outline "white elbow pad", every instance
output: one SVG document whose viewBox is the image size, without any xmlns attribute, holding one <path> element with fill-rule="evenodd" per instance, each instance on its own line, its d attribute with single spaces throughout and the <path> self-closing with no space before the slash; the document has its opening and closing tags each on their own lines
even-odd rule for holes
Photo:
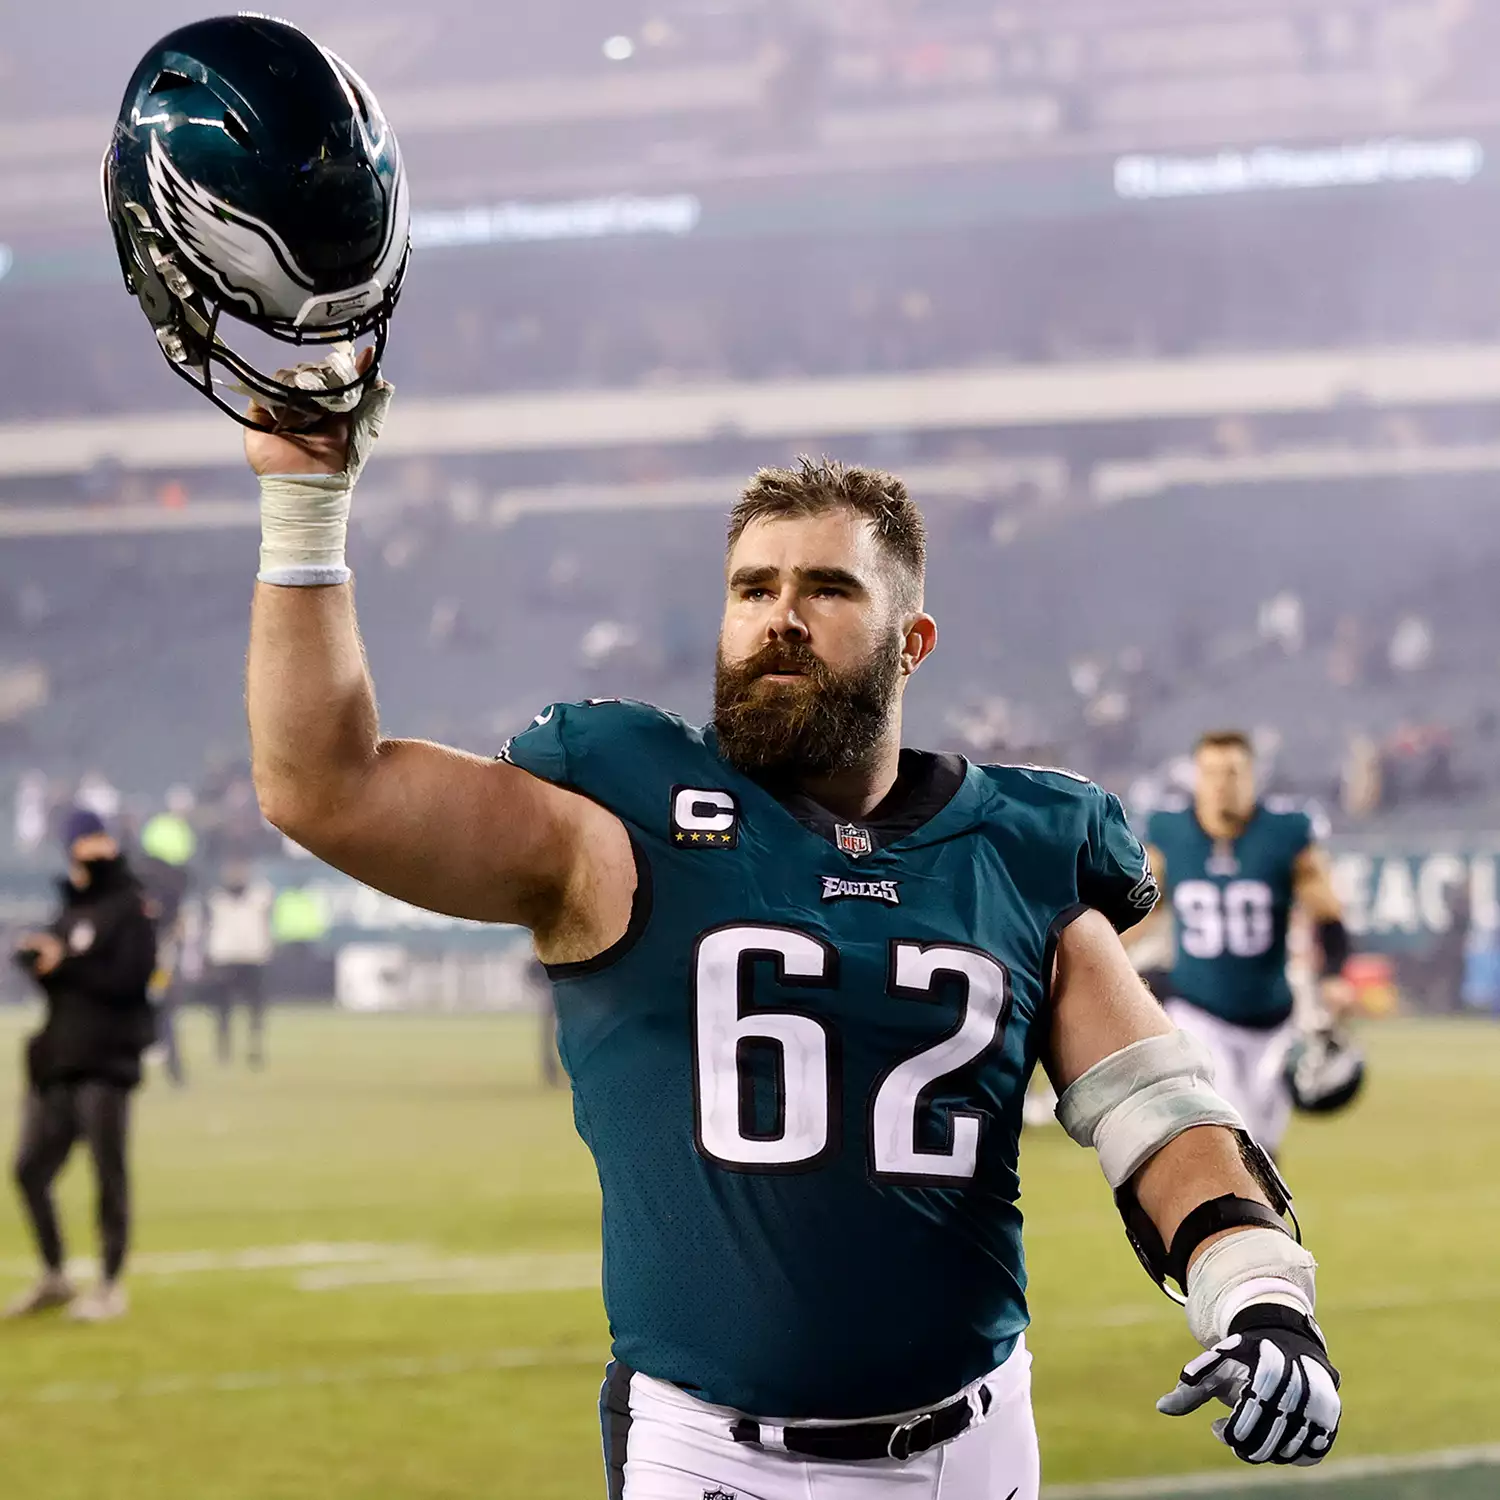
<svg viewBox="0 0 1500 1500">
<path fill-rule="evenodd" d="M 1199 1040 L 1179 1031 L 1130 1044 L 1093 1066 L 1064 1091 L 1055 1110 L 1058 1120 L 1075 1143 L 1094 1146 L 1111 1189 L 1119 1190 L 1147 1160 L 1178 1135 L 1196 1126 L 1215 1125 L 1242 1132 L 1246 1129 L 1240 1115 L 1214 1090 L 1212 1056 Z"/>
<path fill-rule="evenodd" d="M 1313 1316 L 1315 1306 L 1315 1259 L 1301 1244 L 1273 1229 L 1248 1228 L 1219 1239 L 1202 1252 L 1188 1274 L 1187 1320 L 1191 1333 L 1208 1350 L 1225 1337 L 1235 1316 L 1252 1302 L 1275 1302 Z"/>
</svg>

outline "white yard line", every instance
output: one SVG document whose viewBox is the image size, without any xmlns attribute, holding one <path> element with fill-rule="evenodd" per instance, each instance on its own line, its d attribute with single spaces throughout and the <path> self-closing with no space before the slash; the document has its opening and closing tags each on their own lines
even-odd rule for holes
<svg viewBox="0 0 1500 1500">
<path fill-rule="evenodd" d="M 69 1382 L 24 1389 L 0 1390 L 0 1398 L 9 1403 L 65 1404 L 76 1403 L 101 1404 L 130 1399 L 369 1384 L 544 1367 L 594 1366 L 602 1370 L 609 1357 L 605 1350 L 543 1350 L 519 1348 L 501 1348 L 476 1353 L 420 1358 L 394 1358 L 346 1365 L 156 1376 L 133 1382 Z"/>
<path fill-rule="evenodd" d="M 481 1257 L 451 1257 L 432 1252 L 370 1263 L 331 1267 L 303 1272 L 296 1278 L 299 1291 L 323 1292 L 371 1286 L 404 1286 L 417 1291 L 475 1291 L 516 1293 L 597 1289 L 601 1279 L 601 1259 L 598 1251 L 579 1252 L 527 1253 Z"/>
<path fill-rule="evenodd" d="M 1404 1287 L 1357 1297 L 1321 1296 L 1319 1300 L 1320 1317 L 1390 1311 L 1403 1309 L 1500 1302 L 1500 1281 L 1466 1286 Z M 1180 1319 L 1179 1311 L 1164 1298 L 1159 1302 L 1135 1302 L 1094 1309 L 1066 1309 L 1039 1317 L 1039 1327 L 1130 1327 Z"/>
<path fill-rule="evenodd" d="M 1285 1486 L 1293 1479 L 1300 1486 L 1409 1473 L 1415 1474 L 1500 1465 L 1500 1444 L 1423 1453 L 1329 1460 L 1313 1468 L 1296 1470 L 1276 1466 L 1270 1470 L 1220 1471 L 1196 1475 L 1116 1481 L 1094 1484 L 1044 1487 L 1043 1500 L 1156 1500 L 1161 1497 L 1253 1491 L 1269 1486 Z"/>
<path fill-rule="evenodd" d="M 308 1242 L 232 1249 L 147 1252 L 131 1259 L 130 1276 L 163 1281 L 182 1276 L 294 1272 L 293 1285 L 302 1292 L 325 1293 L 372 1288 L 399 1288 L 422 1294 L 497 1295 L 596 1290 L 601 1279 L 598 1250 L 524 1251 L 492 1255 L 449 1254 L 431 1245 L 369 1242 Z M 1327 1295 L 1319 1305 L 1329 1315 L 1362 1314 L 1431 1307 L 1500 1303 L 1500 1280 L 1458 1286 L 1437 1284 L 1400 1286 L 1356 1296 Z M 1065 1307 L 1042 1315 L 1043 1328 L 1130 1328 L 1174 1320 L 1180 1316 L 1166 1299 L 1146 1299 L 1094 1308 Z M 36 1273 L 31 1261 L 0 1261 L 0 1275 L 23 1279 Z M 80 1257 L 69 1262 L 69 1272 L 82 1282 L 97 1274 L 96 1262 Z"/>
<path fill-rule="evenodd" d="M 410 1244 L 354 1242 L 309 1242 L 272 1246 L 246 1247 L 234 1249 L 146 1252 L 132 1256 L 129 1269 L 132 1276 L 170 1277 L 188 1274 L 271 1271 L 309 1267 L 348 1265 L 435 1254 L 429 1247 Z M 15 1260 L 0 1263 L 0 1274 L 22 1277 L 35 1275 L 35 1261 Z M 97 1261 L 87 1257 L 74 1257 L 67 1263 L 70 1275 L 87 1277 L 97 1271 Z"/>
</svg>

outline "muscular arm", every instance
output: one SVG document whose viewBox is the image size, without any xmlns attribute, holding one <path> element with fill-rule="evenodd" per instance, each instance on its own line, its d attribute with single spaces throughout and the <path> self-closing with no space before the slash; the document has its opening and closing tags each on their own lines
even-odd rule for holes
<svg viewBox="0 0 1500 1500">
<path fill-rule="evenodd" d="M 1317 844 L 1310 844 L 1302 850 L 1296 859 L 1293 870 L 1294 899 L 1308 914 L 1315 923 L 1342 920 L 1342 904 L 1333 887 L 1329 862 L 1325 851 Z"/>
<path fill-rule="evenodd" d="M 1120 940 L 1106 918 L 1092 910 L 1078 917 L 1064 932 L 1058 944 L 1047 1068 L 1059 1094 L 1097 1062 L 1133 1043 L 1174 1029 L 1132 968 Z M 1238 1144 L 1229 1130 L 1216 1126 L 1201 1126 L 1183 1132 L 1152 1156 L 1138 1171 L 1133 1182 L 1138 1199 L 1168 1244 L 1183 1219 L 1198 1204 L 1227 1193 L 1264 1202 L 1264 1194 L 1243 1164 Z"/>
<path fill-rule="evenodd" d="M 1351 1013 L 1358 1004 L 1358 996 L 1354 986 L 1341 972 L 1349 943 L 1342 926 L 1342 904 L 1333 886 L 1329 862 L 1325 850 L 1312 843 L 1300 852 L 1293 867 L 1293 898 L 1315 924 L 1328 967 L 1319 980 L 1319 994 L 1328 1018 L 1336 1022 Z M 1334 948 L 1330 957 L 1330 947 L 1336 941 L 1343 951 Z"/>
<path fill-rule="evenodd" d="M 540 953 L 548 962 L 590 957 L 618 938 L 627 927 L 634 882 L 633 860 L 624 826 L 603 808 L 514 767 L 425 742 L 381 738 L 373 688 L 356 626 L 352 585 L 290 586 L 256 585 L 246 685 L 253 771 L 261 808 L 270 821 L 298 843 L 356 879 L 408 902 L 463 918 L 525 924 L 536 931 Z M 348 423 L 330 423 L 317 433 L 295 437 L 259 431 L 247 432 L 247 455 L 258 474 L 336 474 L 345 462 Z"/>
</svg>

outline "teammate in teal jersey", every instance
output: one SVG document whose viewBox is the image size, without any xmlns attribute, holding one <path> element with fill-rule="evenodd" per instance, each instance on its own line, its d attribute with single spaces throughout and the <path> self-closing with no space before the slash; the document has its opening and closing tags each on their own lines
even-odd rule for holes
<svg viewBox="0 0 1500 1500">
<path fill-rule="evenodd" d="M 1320 841 L 1322 817 L 1280 799 L 1257 799 L 1251 741 L 1239 730 L 1204 734 L 1194 750 L 1196 785 L 1192 804 L 1153 812 L 1146 831 L 1153 870 L 1167 899 L 1149 924 L 1171 918 L 1175 926 L 1174 958 L 1164 1007 L 1179 1027 L 1200 1037 L 1216 1056 L 1216 1087 L 1235 1105 L 1258 1141 L 1271 1153 L 1279 1148 L 1292 1108 L 1283 1064 L 1294 1033 L 1293 996 L 1287 977 L 1287 936 L 1293 906 L 1301 906 L 1316 925 L 1324 963 L 1320 1000 L 1331 1019 L 1339 1018 L 1352 1006 L 1353 988 L 1341 975 L 1350 947 Z"/>
<path fill-rule="evenodd" d="M 380 734 L 342 555 L 349 494 L 388 395 L 380 389 L 352 419 L 302 437 L 252 430 L 245 443 L 263 486 L 262 565 L 252 624 L 248 692 L 256 782 L 266 815 L 299 843 L 362 881 L 406 900 L 467 918 L 527 924 L 554 983 L 578 1127 L 594 1153 L 604 1197 L 605 1293 L 616 1351 L 601 1400 L 610 1500 L 903 1496 L 933 1500 L 1037 1500 L 1040 1467 L 1030 1405 L 1017 1151 L 1022 1092 L 1039 1057 L 1062 1092 L 1059 1115 L 1074 1140 L 1094 1146 L 1147 1268 L 1186 1287 L 1189 1327 L 1208 1351 L 1188 1363 L 1160 1409 L 1182 1415 L 1217 1397 L 1233 1409 L 1221 1436 L 1247 1462 L 1317 1462 L 1339 1426 L 1337 1379 L 1312 1316 L 1312 1261 L 1277 1219 L 1282 1192 L 1206 1079 L 1207 1058 L 1169 1024 L 1133 973 L 1118 937 L 1155 899 L 1143 852 L 1112 797 L 1069 773 L 997 768 L 901 748 L 901 695 L 938 640 L 925 601 L 922 517 L 893 476 L 825 463 L 760 473 L 731 520 L 713 726 L 705 731 L 637 703 L 554 704 L 493 761 Z"/>
</svg>

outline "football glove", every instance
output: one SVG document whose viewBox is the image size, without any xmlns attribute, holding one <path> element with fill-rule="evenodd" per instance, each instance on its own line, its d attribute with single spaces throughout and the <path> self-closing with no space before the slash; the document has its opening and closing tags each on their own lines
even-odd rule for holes
<svg viewBox="0 0 1500 1500">
<path fill-rule="evenodd" d="M 1159 1412 L 1177 1417 L 1194 1411 L 1215 1397 L 1233 1409 L 1231 1415 L 1213 1422 L 1214 1433 L 1244 1462 L 1316 1465 L 1331 1449 L 1341 1420 L 1340 1375 L 1329 1361 L 1325 1341 L 1316 1323 L 1304 1313 L 1274 1303 L 1252 1303 L 1234 1316 L 1227 1337 L 1183 1368 L 1176 1387 L 1157 1402 Z"/>
</svg>

